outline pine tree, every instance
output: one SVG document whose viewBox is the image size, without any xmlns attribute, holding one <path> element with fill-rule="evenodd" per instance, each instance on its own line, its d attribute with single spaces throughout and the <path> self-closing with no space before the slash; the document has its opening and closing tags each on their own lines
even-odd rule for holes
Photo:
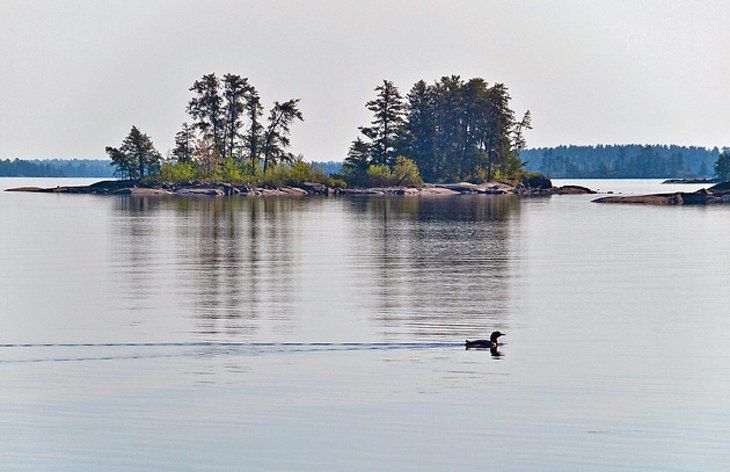
<svg viewBox="0 0 730 472">
<path fill-rule="evenodd" d="M 405 126 L 404 115 L 404 102 L 397 88 L 392 81 L 384 80 L 382 84 L 374 89 L 377 93 L 377 98 L 366 103 L 366 107 L 375 115 L 370 127 L 360 127 L 360 131 L 370 140 L 372 163 L 378 165 L 387 165 L 392 166 L 398 153 L 398 146 L 402 145 Z"/>
<path fill-rule="evenodd" d="M 124 139 L 120 148 L 107 147 L 106 151 L 116 168 L 116 174 L 123 178 L 138 179 L 158 172 L 162 158 L 161 154 L 155 149 L 150 137 L 139 130 L 136 126 L 132 126 L 131 130 L 128 136 Z"/>
<path fill-rule="evenodd" d="M 290 144 L 290 137 L 289 139 L 291 125 L 294 120 L 298 120 L 303 121 L 303 116 L 298 107 L 299 99 L 292 99 L 282 103 L 276 101 L 270 112 L 267 129 L 264 134 L 263 147 L 264 166 L 263 170 L 266 171 L 271 164 L 275 165 L 282 161 L 289 162 L 293 162 L 295 158 L 292 154 L 286 151 Z"/>
<path fill-rule="evenodd" d="M 461 175 L 454 172 L 461 153 L 459 142 L 461 132 L 462 112 L 462 104 L 461 89 L 463 82 L 459 76 L 454 75 L 447 77 L 443 77 L 433 86 L 434 94 L 434 173 L 437 179 L 446 180 L 460 179 Z"/>
<path fill-rule="evenodd" d="M 220 83 L 214 72 L 194 81 L 193 85 L 189 90 L 196 94 L 190 101 L 187 108 L 188 113 L 195 121 L 194 125 L 203 135 L 207 139 L 216 147 L 217 152 L 221 155 L 225 155 L 225 111 L 222 98 L 219 91 Z"/>
<path fill-rule="evenodd" d="M 132 126 L 130 133 L 123 141 L 120 150 L 136 163 L 138 177 L 142 179 L 146 175 L 150 175 L 159 171 L 160 161 L 163 159 L 159 152 L 155 149 L 152 141 L 150 137 L 139 130 L 136 126 Z"/>
<path fill-rule="evenodd" d="M 246 99 L 246 111 L 249 121 L 249 125 L 245 137 L 245 141 L 248 148 L 251 172 L 255 170 L 259 162 L 260 144 L 262 140 L 263 128 L 260 119 L 263 114 L 263 108 L 261 104 L 259 94 L 252 85 Z"/>
<path fill-rule="evenodd" d="M 172 154 L 177 162 L 182 163 L 187 163 L 192 160 L 195 140 L 195 135 L 194 130 L 186 121 L 182 126 L 181 130 L 175 135 L 175 147 L 172 151 Z"/>
<path fill-rule="evenodd" d="M 241 148 L 240 141 L 240 130 L 243 124 L 242 122 L 246 109 L 247 97 L 251 92 L 252 87 L 248 83 L 248 79 L 232 74 L 225 74 L 223 77 L 224 116 L 224 135 L 225 139 L 223 153 L 224 156 L 236 156 L 236 150 Z"/>
<path fill-rule="evenodd" d="M 367 175 L 371 160 L 370 145 L 359 137 L 354 140 L 349 149 L 348 154 L 343 165 L 343 172 L 351 183 L 356 186 L 367 185 Z"/>
<path fill-rule="evenodd" d="M 139 178 L 138 169 L 132 158 L 117 148 L 111 147 L 106 147 L 105 150 L 109 156 L 115 169 L 114 175 L 123 179 L 135 179 Z"/>
<path fill-rule="evenodd" d="M 514 113 L 509 107 L 510 98 L 506 85 L 498 83 L 490 87 L 487 102 L 488 110 L 484 140 L 486 145 L 485 149 L 487 161 L 487 178 L 492 179 L 495 168 L 499 169 L 508 174 L 519 164 L 519 157 L 512 151 L 510 135 L 515 124 Z"/>
<path fill-rule="evenodd" d="M 425 81 L 419 80 L 411 89 L 407 96 L 406 113 L 406 128 L 404 152 L 416 163 L 424 177 L 428 180 L 434 179 L 434 115 L 433 102 L 434 96 L 432 88 L 427 85 Z"/>
<path fill-rule="evenodd" d="M 714 170 L 718 180 L 722 181 L 726 181 L 730 180 L 730 150 L 726 150 L 719 155 L 714 165 Z"/>
</svg>

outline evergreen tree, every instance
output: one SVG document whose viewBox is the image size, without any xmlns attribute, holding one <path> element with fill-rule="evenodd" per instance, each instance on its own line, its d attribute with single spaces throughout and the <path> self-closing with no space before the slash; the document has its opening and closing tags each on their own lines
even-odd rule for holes
<svg viewBox="0 0 730 472">
<path fill-rule="evenodd" d="M 730 150 L 726 150 L 719 155 L 716 162 L 715 161 L 714 170 L 718 180 L 722 181 L 726 181 L 730 180 Z"/>
<path fill-rule="evenodd" d="M 519 121 L 515 127 L 512 134 L 512 146 L 515 151 L 519 153 L 526 148 L 526 140 L 524 134 L 525 130 L 532 129 L 532 118 L 529 109 L 523 116 L 522 120 Z"/>
<path fill-rule="evenodd" d="M 211 73 L 194 82 L 190 89 L 195 95 L 190 101 L 186 110 L 195 121 L 194 125 L 203 135 L 203 136 L 213 144 L 220 155 L 225 155 L 225 137 L 226 133 L 225 118 L 225 109 L 223 103 L 223 99 L 220 94 L 220 83 L 215 73 Z"/>
<path fill-rule="evenodd" d="M 282 103 L 276 101 L 270 112 L 267 129 L 264 134 L 263 147 L 264 166 L 263 170 L 266 171 L 271 164 L 275 165 L 281 162 L 293 162 L 296 158 L 291 154 L 286 151 L 290 144 L 290 137 L 289 139 L 291 125 L 294 120 L 298 120 L 303 121 L 303 117 L 301 112 L 298 107 L 299 99 L 292 99 Z"/>
<path fill-rule="evenodd" d="M 127 155 L 132 161 L 136 163 L 138 178 L 142 178 L 148 175 L 158 172 L 162 157 L 159 152 L 155 149 L 152 141 L 150 137 L 139 130 L 136 126 L 132 126 L 130 133 L 124 140 L 119 150 Z"/>
<path fill-rule="evenodd" d="M 181 130 L 175 135 L 175 148 L 172 150 L 172 154 L 177 162 L 182 163 L 187 163 L 191 161 L 193 157 L 195 138 L 194 130 L 186 121 L 182 126 Z"/>
<path fill-rule="evenodd" d="M 132 126 L 131 130 L 128 136 L 124 139 L 120 148 L 107 147 L 106 151 L 116 168 L 116 174 L 123 178 L 138 179 L 158 172 L 162 158 L 161 154 L 155 149 L 150 137 L 139 130 L 136 126 Z"/>
<path fill-rule="evenodd" d="M 343 173 L 347 176 L 349 181 L 356 186 L 367 185 L 367 174 L 371 162 L 370 145 L 358 137 L 353 142 L 343 165 Z"/>
<path fill-rule="evenodd" d="M 105 150 L 112 161 L 112 165 L 116 168 L 114 175 L 122 179 L 135 179 L 139 178 L 138 168 L 137 168 L 136 164 L 132 158 L 117 148 L 111 147 L 106 147 Z"/>
<path fill-rule="evenodd" d="M 514 113 L 509 107 L 510 96 L 505 84 L 496 84 L 489 89 L 487 125 L 485 138 L 485 148 L 487 160 L 487 178 L 491 179 L 493 175 L 493 169 L 502 167 L 502 171 L 517 170 L 513 168 L 519 164 L 519 157 L 512 151 L 510 135 L 515 124 Z"/>
<path fill-rule="evenodd" d="M 459 139 L 461 132 L 462 104 L 461 89 L 463 81 L 456 75 L 442 77 L 433 87 L 434 95 L 434 174 L 437 179 L 444 180 L 460 179 L 460 175 L 455 175 L 454 171 L 457 166 L 454 162 L 459 159 L 460 153 Z"/>
<path fill-rule="evenodd" d="M 403 142 L 404 122 L 404 106 L 402 97 L 393 82 L 384 80 L 382 85 L 375 88 L 377 98 L 366 103 L 366 107 L 375 115 L 370 127 L 360 127 L 360 131 L 370 140 L 372 163 L 378 165 L 393 165 L 399 147 Z"/>
<path fill-rule="evenodd" d="M 248 147 L 250 166 L 252 171 L 256 168 L 259 161 L 259 152 L 260 143 L 262 139 L 263 129 L 260 119 L 263 113 L 263 109 L 261 104 L 259 94 L 252 85 L 246 98 L 246 111 L 249 121 L 249 125 L 245 137 L 245 141 Z"/>
<path fill-rule="evenodd" d="M 489 123 L 490 113 L 488 95 L 489 97 L 489 88 L 487 82 L 480 78 L 474 78 L 461 85 L 458 95 L 461 114 L 460 125 L 456 136 L 459 153 L 451 162 L 451 175 L 457 178 L 462 178 L 474 174 L 476 169 L 484 168 L 485 161 L 485 137 L 489 130 Z"/>
<path fill-rule="evenodd" d="M 251 92 L 252 87 L 248 83 L 247 78 L 243 78 L 238 75 L 230 74 L 224 74 L 223 79 L 224 115 L 224 135 L 225 139 L 223 153 L 224 156 L 236 156 L 236 150 L 240 148 L 240 130 L 243 124 L 242 122 L 246 109 L 247 97 Z"/>
<path fill-rule="evenodd" d="M 416 163 L 425 179 L 434 180 L 434 127 L 433 90 L 421 79 L 411 89 L 407 96 L 406 113 L 406 127 L 404 152 Z"/>
</svg>

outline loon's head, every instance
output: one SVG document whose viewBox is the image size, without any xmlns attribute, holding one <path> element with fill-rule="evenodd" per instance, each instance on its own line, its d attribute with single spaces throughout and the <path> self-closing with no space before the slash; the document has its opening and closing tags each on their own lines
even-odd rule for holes
<svg viewBox="0 0 730 472">
<path fill-rule="evenodd" d="M 490 337 L 490 341 L 494 343 L 497 343 L 498 339 L 500 336 L 504 336 L 505 334 L 498 331 L 495 331 L 491 333 Z"/>
</svg>

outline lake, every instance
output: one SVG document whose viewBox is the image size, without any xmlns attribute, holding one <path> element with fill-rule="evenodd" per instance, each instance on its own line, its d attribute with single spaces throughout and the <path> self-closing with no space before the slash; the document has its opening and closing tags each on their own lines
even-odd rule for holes
<svg viewBox="0 0 730 472">
<path fill-rule="evenodd" d="M 0 469 L 10 471 L 228 471 L 251 470 L 274 471 L 437 471 L 486 467 L 525 471 L 704 471 L 730 468 L 730 317 L 726 314 L 730 299 L 730 207 L 662 207 L 592 204 L 593 194 L 529 199 L 477 196 L 429 198 L 199 198 L 135 199 L 128 197 L 0 192 Z M 658 181 L 586 180 L 570 182 L 609 192 L 634 193 L 699 189 L 701 185 L 660 185 Z M 498 353 L 463 349 L 464 339 L 484 338 L 497 329 L 507 334 Z M 69 184 L 64 179 L 0 179 L 0 188 Z"/>
</svg>

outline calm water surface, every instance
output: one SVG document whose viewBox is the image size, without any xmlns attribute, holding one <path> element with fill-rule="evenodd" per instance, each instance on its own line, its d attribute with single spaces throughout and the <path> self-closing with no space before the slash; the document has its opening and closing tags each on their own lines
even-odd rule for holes
<svg viewBox="0 0 730 472">
<path fill-rule="evenodd" d="M 591 195 L 522 200 L 502 197 L 271 199 L 146 199 L 0 192 L 0 470 L 99 471 L 156 470 L 187 471 L 454 470 L 483 463 L 506 470 L 563 471 L 626 470 L 687 471 L 727 470 L 730 465 L 730 318 L 727 313 L 730 272 L 730 207 L 659 207 L 596 205 Z M 701 186 L 664 186 L 655 181 L 579 181 L 602 191 L 633 193 L 695 189 Z M 463 339 L 486 336 L 493 328 L 507 333 L 500 355 L 462 349 Z M 0 188 L 67 183 L 57 179 L 0 179 Z"/>
</svg>

